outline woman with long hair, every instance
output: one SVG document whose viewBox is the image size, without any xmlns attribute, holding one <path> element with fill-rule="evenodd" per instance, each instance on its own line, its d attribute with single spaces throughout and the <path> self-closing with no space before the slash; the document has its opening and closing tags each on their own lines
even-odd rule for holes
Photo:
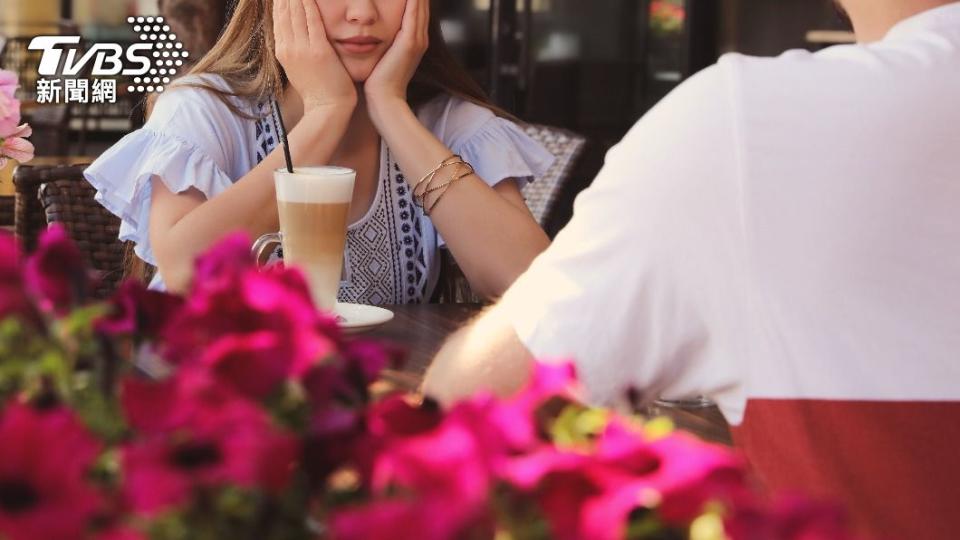
<svg viewBox="0 0 960 540">
<path fill-rule="evenodd" d="M 275 99 L 288 130 L 289 147 L 296 166 L 335 165 L 355 169 L 357 176 L 350 213 L 340 301 L 375 304 L 420 302 L 429 299 L 438 275 L 437 248 L 446 243 L 476 293 L 492 298 L 500 295 L 550 242 L 527 209 L 518 186 L 544 173 L 554 158 L 519 129 L 506 114 L 489 104 L 482 92 L 446 50 L 436 21 L 431 21 L 429 0 L 239 0 L 231 20 L 216 44 L 189 72 L 156 98 L 144 128 L 127 135 L 87 169 L 86 177 L 98 190 L 98 201 L 123 219 L 119 238 L 136 242 L 136 256 L 159 269 L 152 285 L 182 292 L 190 285 L 195 257 L 230 232 L 241 230 L 255 238 L 280 228 L 272 172 L 285 166 L 270 103 Z"/>
</svg>

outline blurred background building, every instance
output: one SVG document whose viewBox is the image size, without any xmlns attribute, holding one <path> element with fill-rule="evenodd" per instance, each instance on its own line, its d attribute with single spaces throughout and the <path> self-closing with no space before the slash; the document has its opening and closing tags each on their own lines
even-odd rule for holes
<svg viewBox="0 0 960 540">
<path fill-rule="evenodd" d="M 442 0 L 434 12 L 453 51 L 496 102 L 527 121 L 566 129 L 587 137 L 588 145 L 564 186 L 547 227 L 552 234 L 569 219 L 573 199 L 599 171 L 605 153 L 654 104 L 687 77 L 716 61 L 725 52 L 770 55 L 792 48 L 820 49 L 824 45 L 851 39 L 830 0 Z M 3 0 L 0 4 L 0 41 L 4 42 L 0 68 L 24 69 L 22 46 L 32 35 L 58 33 L 84 36 L 85 42 L 133 42 L 137 37 L 126 22 L 127 17 L 162 14 L 194 60 L 209 49 L 229 15 L 232 0 Z M 94 156 L 142 122 L 141 94 L 123 92 L 116 106 L 44 106 L 30 103 L 36 74 L 22 76 L 25 111 L 37 129 L 35 139 L 40 153 Z"/>
</svg>

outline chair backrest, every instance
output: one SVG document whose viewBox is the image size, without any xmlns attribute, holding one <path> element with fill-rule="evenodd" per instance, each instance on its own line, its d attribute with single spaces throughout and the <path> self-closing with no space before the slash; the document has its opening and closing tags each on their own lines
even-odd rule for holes
<svg viewBox="0 0 960 540">
<path fill-rule="evenodd" d="M 100 299 L 108 298 L 118 287 L 124 276 L 125 245 L 118 239 L 120 220 L 95 201 L 96 189 L 85 180 L 67 179 L 55 179 L 41 184 L 39 191 L 39 198 L 48 224 L 59 223 L 63 224 L 69 235 L 77 245 L 87 262 L 98 274 L 97 284 L 93 292 L 94 297 Z"/>
<path fill-rule="evenodd" d="M 14 223 L 15 233 L 23 248 L 28 251 L 35 249 L 38 236 L 46 227 L 47 223 L 45 214 L 39 199 L 40 186 L 44 183 L 57 180 L 84 181 L 83 172 L 87 165 L 36 166 L 20 165 L 14 174 L 15 196 Z"/>
<path fill-rule="evenodd" d="M 545 226 L 553 210 L 558 197 L 570 177 L 586 143 L 586 139 L 582 136 L 563 129 L 542 125 L 530 124 L 524 127 L 526 134 L 536 140 L 555 156 L 556 160 L 552 167 L 541 177 L 523 187 L 522 192 L 531 211 L 537 221 L 541 226 Z"/>
</svg>

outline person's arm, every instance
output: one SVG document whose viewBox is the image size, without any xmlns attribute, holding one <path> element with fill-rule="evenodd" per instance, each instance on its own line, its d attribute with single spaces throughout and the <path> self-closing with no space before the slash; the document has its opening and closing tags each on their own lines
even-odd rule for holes
<svg viewBox="0 0 960 540">
<path fill-rule="evenodd" d="M 549 244 L 549 239 L 530 214 L 515 181 L 505 181 L 492 188 L 475 173 L 450 185 L 430 216 L 476 293 L 491 298 L 499 297 Z M 406 98 L 407 86 L 427 46 L 427 31 L 430 13 L 428 0 L 407 0 L 402 27 L 394 43 L 364 85 L 365 98 L 371 118 L 404 172 L 411 188 L 426 174 L 454 153 L 421 123 L 408 104 Z M 454 174 L 454 168 L 446 168 L 437 175 L 434 185 L 444 182 Z"/>
<path fill-rule="evenodd" d="M 278 230 L 279 225 L 273 171 L 285 167 L 282 150 L 279 146 L 257 166 L 226 190 L 209 200 L 196 188 L 180 193 L 172 193 L 161 180 L 153 180 L 149 230 L 150 238 L 160 274 L 169 290 L 182 293 L 190 286 L 195 258 L 230 231 L 244 231 L 253 238 Z M 340 140 L 336 134 L 345 132 L 350 114 L 345 107 L 308 111 L 288 136 L 292 156 L 310 156 L 318 163 L 328 162 Z"/>
<path fill-rule="evenodd" d="M 453 335 L 437 355 L 426 375 L 422 391 L 446 406 L 465 396 L 473 395 L 480 391 L 489 391 L 501 397 L 512 395 L 522 387 L 531 371 L 533 356 L 520 339 L 500 308 L 496 306 L 487 311 L 473 322 Z"/>
<path fill-rule="evenodd" d="M 531 359 L 548 362 L 574 362 L 590 402 L 608 404 L 619 402 L 630 388 L 646 398 L 706 395 L 736 383 L 738 363 L 745 356 L 741 344 L 750 324 L 744 299 L 745 281 L 742 197 L 730 101 L 716 69 L 692 78 L 654 109 L 609 153 L 600 175 L 576 200 L 573 219 L 488 313 L 453 337 L 439 352 L 426 376 L 424 392 L 448 404 L 485 389 L 504 396 L 520 388 L 529 375 Z"/>
<path fill-rule="evenodd" d="M 184 291 L 192 280 L 193 262 L 198 255 L 229 232 L 243 230 L 254 238 L 279 229 L 273 171 L 285 167 L 282 150 L 279 146 L 256 167 L 222 193 L 208 200 L 196 188 L 177 194 L 170 191 L 162 181 L 153 181 L 149 233 L 160 274 L 170 291 Z M 295 165 L 324 164 L 329 162 L 346 130 L 357 101 L 356 88 L 326 36 L 316 0 L 277 0 L 274 4 L 274 29 L 276 56 L 283 67 L 292 88 L 303 102 L 304 114 L 287 136 Z"/>
</svg>

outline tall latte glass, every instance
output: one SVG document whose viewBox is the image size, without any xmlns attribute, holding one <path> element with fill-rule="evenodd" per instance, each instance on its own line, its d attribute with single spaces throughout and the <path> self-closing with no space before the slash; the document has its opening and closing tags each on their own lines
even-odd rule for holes
<svg viewBox="0 0 960 540">
<path fill-rule="evenodd" d="M 275 171 L 275 181 L 281 233 L 267 235 L 258 240 L 253 249 L 259 260 L 266 247 L 279 241 L 282 245 L 284 265 L 299 267 L 307 277 L 315 304 L 322 310 L 331 310 L 335 307 L 341 276 L 349 208 L 352 197 L 356 173 L 351 169 L 336 167 L 297 167 L 292 174 L 285 169 Z"/>
</svg>

